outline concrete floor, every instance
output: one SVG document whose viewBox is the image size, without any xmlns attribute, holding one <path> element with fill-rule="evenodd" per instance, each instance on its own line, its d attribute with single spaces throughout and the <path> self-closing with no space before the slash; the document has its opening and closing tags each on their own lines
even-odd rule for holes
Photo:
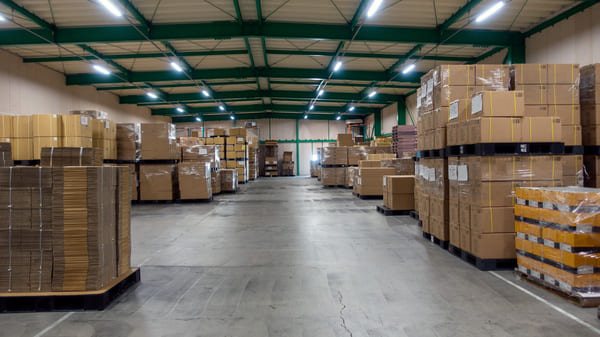
<svg viewBox="0 0 600 337">
<path fill-rule="evenodd" d="M 597 336 L 600 328 L 595 309 L 581 309 L 551 294 L 518 280 L 509 271 L 496 273 L 548 301 L 543 303 L 489 272 L 481 272 L 423 239 L 415 221 L 407 217 L 384 217 L 374 210 L 379 201 L 362 201 L 352 196 L 348 189 L 323 189 L 314 178 L 265 178 L 242 187 L 240 193 L 218 196 L 212 204 L 138 205 L 133 209 L 133 265 L 142 267 L 142 283 L 122 297 L 104 312 L 13 314 L 0 315 L 0 336 L 137 336 L 212 336 L 304 336 L 309 337 L 328 336 L 529 336 Z M 573 315 L 580 323 L 556 311 L 549 305 L 554 305 Z"/>
</svg>

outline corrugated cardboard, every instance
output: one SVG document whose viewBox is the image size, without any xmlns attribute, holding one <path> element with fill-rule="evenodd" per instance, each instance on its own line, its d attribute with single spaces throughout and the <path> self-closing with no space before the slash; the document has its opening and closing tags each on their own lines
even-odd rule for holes
<svg viewBox="0 0 600 337">
<path fill-rule="evenodd" d="M 14 138 L 29 138 L 33 137 L 33 120 L 32 116 L 17 115 L 12 117 L 12 133 Z"/>
<path fill-rule="evenodd" d="M 93 147 L 93 139 L 90 137 L 61 137 L 60 142 L 61 146 L 68 147 L 80 147 L 89 148 Z"/>
<path fill-rule="evenodd" d="M 12 123 L 12 116 L 10 115 L 0 115 L 0 138 L 12 138 L 13 136 Z"/>
<path fill-rule="evenodd" d="M 459 213 L 460 215 L 459 201 L 458 199 L 454 199 L 450 198 L 448 203 L 449 209 L 449 223 L 452 224 L 460 224 L 460 220 Z"/>
<path fill-rule="evenodd" d="M 546 85 L 521 84 L 515 86 L 515 90 L 524 92 L 524 104 L 529 105 L 544 105 L 548 104 L 548 86 Z"/>
<path fill-rule="evenodd" d="M 538 142 L 560 142 L 563 140 L 561 122 L 560 118 L 554 117 L 524 117 L 522 124 L 522 141 L 531 143 Z"/>
<path fill-rule="evenodd" d="M 511 69 L 515 83 L 515 85 L 528 84 L 535 84 L 540 85 L 548 83 L 548 64 L 513 64 Z"/>
<path fill-rule="evenodd" d="M 12 154 L 13 160 L 33 160 L 33 138 L 14 138 L 11 140 L 12 150 Z"/>
<path fill-rule="evenodd" d="M 472 97 L 471 108 L 471 117 L 520 117 L 524 116 L 524 95 L 522 91 L 484 91 L 476 94 Z"/>
<path fill-rule="evenodd" d="M 173 183 L 174 165 L 164 165 L 147 164 L 139 166 L 139 178 L 140 186 L 139 184 L 140 200 L 172 200 L 174 195 L 173 192 Z"/>
<path fill-rule="evenodd" d="M 141 123 L 141 160 L 165 160 L 174 159 L 177 157 L 176 152 L 176 143 L 173 132 L 173 124 L 165 123 Z"/>
<path fill-rule="evenodd" d="M 579 86 L 572 84 L 554 84 L 548 86 L 548 99 L 547 104 L 558 105 L 575 105 L 579 104 Z"/>
<path fill-rule="evenodd" d="M 178 172 L 179 192 L 181 200 L 204 199 L 210 199 L 212 196 L 212 188 L 210 163 L 206 162 L 186 162 L 178 164 Z"/>
<path fill-rule="evenodd" d="M 583 155 L 567 155 L 562 157 L 563 173 L 564 176 L 574 176 L 578 174 L 583 173 Z"/>
<path fill-rule="evenodd" d="M 476 73 L 475 65 L 442 65 L 437 68 L 435 73 L 438 77 L 434 79 L 436 85 L 447 86 L 471 86 L 475 85 L 475 71 Z"/>
<path fill-rule="evenodd" d="M 338 146 L 352 146 L 354 145 L 354 141 L 352 135 L 353 134 L 338 134 L 337 136 L 337 140 Z"/>
<path fill-rule="evenodd" d="M 62 123 L 62 136 L 67 137 L 87 137 L 92 138 L 91 118 L 87 116 L 77 115 L 61 115 L 60 119 Z"/>
<path fill-rule="evenodd" d="M 531 180 L 546 181 L 553 181 L 562 178 L 562 165 L 560 156 L 496 156 L 482 157 L 475 156 L 471 157 L 467 157 L 465 161 L 468 166 L 468 179 L 470 182 L 477 181 L 509 181 L 518 180 L 527 181 Z"/>
<path fill-rule="evenodd" d="M 464 86 L 452 85 L 450 86 L 439 86 L 434 88 L 433 92 L 433 96 L 434 108 L 449 107 L 450 103 L 456 100 L 461 99 L 465 99 L 471 97 L 475 91 L 473 86 Z"/>
<path fill-rule="evenodd" d="M 60 137 L 34 137 L 33 140 L 33 159 L 38 160 L 41 158 L 42 148 L 47 147 L 58 147 L 62 146 Z"/>
<path fill-rule="evenodd" d="M 562 124 L 567 125 L 577 125 L 581 124 L 581 113 L 579 105 L 548 105 L 548 116 L 551 116 L 560 118 Z"/>
<path fill-rule="evenodd" d="M 451 146 L 458 145 L 458 131 L 459 123 L 455 122 L 457 123 L 449 123 L 446 128 L 446 142 L 447 146 Z"/>
<path fill-rule="evenodd" d="M 479 118 L 475 118 L 468 121 L 469 131 L 469 139 L 468 144 L 487 143 L 517 143 L 522 141 L 521 133 L 522 129 L 521 118 L 494 117 L 494 118 L 483 117 Z"/>
<path fill-rule="evenodd" d="M 470 130 L 469 128 L 470 124 L 470 120 L 466 121 L 461 121 L 458 123 L 457 130 L 457 140 L 456 145 L 465 145 L 470 143 Z"/>
<path fill-rule="evenodd" d="M 455 247 L 460 247 L 460 225 L 456 223 L 449 223 L 449 244 Z"/>
<path fill-rule="evenodd" d="M 358 194 L 370 196 L 383 196 L 383 177 L 387 175 L 394 175 L 396 169 L 390 168 L 359 168 L 357 176 L 357 181 L 355 187 L 358 187 Z"/>
<path fill-rule="evenodd" d="M 213 136 L 227 136 L 227 130 L 220 128 L 214 128 L 213 131 Z"/>
<path fill-rule="evenodd" d="M 513 233 L 515 228 L 514 221 L 515 223 L 514 211 L 514 207 L 471 207 L 471 230 L 478 233 Z"/>
<path fill-rule="evenodd" d="M 548 64 L 548 84 L 574 84 L 579 82 L 580 75 L 579 64 Z"/>
<path fill-rule="evenodd" d="M 524 116 L 529 117 L 542 117 L 549 116 L 548 106 L 546 105 L 535 105 L 527 104 L 526 103 L 525 108 Z"/>
<path fill-rule="evenodd" d="M 502 233 L 484 234 L 473 231 L 471 233 L 471 253 L 477 257 L 484 259 L 513 259 L 516 257 L 515 250 L 515 233 Z"/>
<path fill-rule="evenodd" d="M 450 104 L 448 115 L 449 122 L 463 121 L 470 119 L 471 111 L 471 98 L 461 99 L 454 101 Z"/>
<path fill-rule="evenodd" d="M 598 125 L 600 125 L 600 104 L 595 104 L 587 106 L 583 105 L 581 107 L 581 124 L 585 126 Z"/>
<path fill-rule="evenodd" d="M 460 248 L 465 251 L 467 252 L 471 252 L 471 232 L 469 227 L 465 226 L 461 223 L 460 226 Z"/>
<path fill-rule="evenodd" d="M 495 90 L 507 90 L 510 86 L 510 69 L 508 65 L 504 65 L 476 64 L 476 77 L 475 82 L 476 86 L 483 86 L 491 88 Z"/>
<path fill-rule="evenodd" d="M 567 146 L 582 146 L 582 130 L 581 126 L 577 125 L 562 125 L 562 139 L 566 147 Z M 591 143 L 589 144 L 586 141 L 586 145 L 592 145 Z M 589 140 L 587 137 L 586 140 Z"/>
<path fill-rule="evenodd" d="M 436 149 L 443 149 L 447 146 L 446 141 L 446 129 L 445 127 L 443 128 L 439 128 L 434 130 L 434 143 L 433 148 Z"/>
<path fill-rule="evenodd" d="M 32 116 L 33 122 L 33 137 L 60 137 L 62 132 L 61 127 L 62 127 L 61 116 L 54 114 L 37 114 Z"/>
</svg>

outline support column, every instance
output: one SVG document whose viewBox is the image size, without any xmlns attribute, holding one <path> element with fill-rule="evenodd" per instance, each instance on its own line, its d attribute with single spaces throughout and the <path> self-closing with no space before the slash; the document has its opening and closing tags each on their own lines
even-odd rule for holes
<svg viewBox="0 0 600 337">
<path fill-rule="evenodd" d="M 300 168 L 299 157 L 300 159 L 299 152 L 299 119 L 296 119 L 296 162 L 297 172 L 297 176 L 299 176 L 300 172 Z"/>
<path fill-rule="evenodd" d="M 403 97 L 397 101 L 397 125 L 406 125 L 406 102 L 404 97 Z"/>
<path fill-rule="evenodd" d="M 374 113 L 374 137 L 379 136 L 381 136 L 382 121 L 381 118 L 381 110 L 380 110 Z"/>
</svg>

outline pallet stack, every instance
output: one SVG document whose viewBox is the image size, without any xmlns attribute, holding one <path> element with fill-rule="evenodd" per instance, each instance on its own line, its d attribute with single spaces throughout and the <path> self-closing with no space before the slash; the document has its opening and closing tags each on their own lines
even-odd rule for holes
<svg viewBox="0 0 600 337">
<path fill-rule="evenodd" d="M 117 160 L 116 128 L 116 123 L 113 122 L 107 119 L 91 119 L 92 127 L 92 140 L 94 148 L 102 149 L 104 159 L 109 160 Z M 34 122 L 34 128 L 35 126 L 35 120 Z"/>
<path fill-rule="evenodd" d="M 518 266 L 518 271 L 527 278 L 580 301 L 584 299 L 598 299 L 600 295 L 600 276 L 597 267 L 600 263 L 600 241 L 594 229 L 600 207 L 600 190 L 596 189 L 576 187 L 567 187 L 563 188 L 516 188 L 517 203 L 514 215 L 517 235 L 515 242 Z"/>
<path fill-rule="evenodd" d="M 346 167 L 348 164 L 348 148 L 339 146 L 329 146 L 321 148 L 321 180 L 323 186 L 344 186 L 346 182 Z"/>
<path fill-rule="evenodd" d="M 202 145 L 199 138 L 193 137 L 183 137 L 179 139 L 179 143 L 182 153 L 182 162 L 179 163 L 177 169 L 179 188 L 179 196 L 181 200 L 208 200 L 212 199 L 213 193 L 213 176 L 212 172 L 214 171 L 218 174 L 218 164 L 220 160 L 217 157 L 217 151 L 215 145 Z"/>
<path fill-rule="evenodd" d="M 406 215 L 407 211 L 415 210 L 414 190 L 415 182 L 415 175 L 391 175 L 383 177 L 383 206 L 382 210 L 385 215 L 400 215 L 398 214 Z M 378 205 L 378 210 L 380 209 Z"/>
<path fill-rule="evenodd" d="M 288 151 L 287 151 L 283 153 L 283 159 L 280 164 L 280 169 L 281 167 L 280 174 L 282 176 L 294 176 L 294 162 L 292 158 L 293 153 Z"/>
<path fill-rule="evenodd" d="M 139 200 L 139 165 L 137 164 L 141 156 L 140 135 L 141 135 L 140 124 L 128 123 L 118 123 L 116 126 L 117 161 L 121 165 L 129 167 L 131 186 L 131 198 L 133 202 Z"/>
<path fill-rule="evenodd" d="M 236 169 L 223 169 L 219 172 L 221 172 L 221 191 L 226 193 L 237 192 L 238 186 L 238 174 Z"/>
<path fill-rule="evenodd" d="M 260 175 L 270 177 L 278 176 L 279 172 L 278 163 L 278 144 L 276 140 L 267 140 L 260 148 Z"/>
<path fill-rule="evenodd" d="M 226 143 L 228 164 L 231 157 L 235 162 L 235 168 L 238 173 L 238 182 L 242 184 L 247 183 L 249 179 L 248 170 L 249 161 L 247 137 L 247 132 L 245 128 L 233 128 L 229 130 L 229 136 Z"/>
<path fill-rule="evenodd" d="M 177 184 L 176 166 L 179 157 L 176 144 L 175 127 L 173 124 L 163 123 L 142 123 L 139 128 L 140 132 L 139 190 L 139 200 L 144 201 L 162 201 L 177 199 Z"/>
<path fill-rule="evenodd" d="M 584 66 L 581 70 L 580 98 L 581 108 L 581 119 L 583 131 L 583 144 L 585 147 L 585 155 L 584 159 L 586 174 L 584 183 L 586 187 L 592 187 L 596 188 L 600 187 L 600 64 Z"/>
<path fill-rule="evenodd" d="M 395 153 L 398 158 L 403 158 L 405 153 L 413 153 L 417 151 L 417 129 L 415 126 L 405 125 L 395 125 L 392 130 L 392 152 Z"/>
</svg>

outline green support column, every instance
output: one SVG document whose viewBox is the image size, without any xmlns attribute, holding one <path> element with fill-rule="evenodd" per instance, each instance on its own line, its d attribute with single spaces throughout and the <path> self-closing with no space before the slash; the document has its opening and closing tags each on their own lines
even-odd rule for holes
<svg viewBox="0 0 600 337">
<path fill-rule="evenodd" d="M 397 103 L 397 125 L 406 125 L 406 105 L 405 98 L 401 98 Z"/>
<path fill-rule="evenodd" d="M 330 136 L 330 122 L 329 119 L 327 122 L 328 126 L 327 124 L 328 128 L 328 135 L 327 139 L 328 139 L 332 138 Z"/>
<path fill-rule="evenodd" d="M 299 138 L 299 121 L 300 120 L 296 119 L 296 159 L 297 175 L 298 177 L 300 173 L 299 152 L 299 143 L 300 145 Z"/>
<path fill-rule="evenodd" d="M 205 125 L 203 120 L 202 125 L 202 136 L 203 138 L 206 137 L 205 134 Z"/>
<path fill-rule="evenodd" d="M 269 118 L 269 140 L 271 140 L 271 118 Z"/>
<path fill-rule="evenodd" d="M 509 48 L 510 56 L 510 60 L 511 64 L 517 64 L 526 63 L 526 53 L 525 42 L 523 39 L 522 41 L 514 45 L 513 45 Z"/>
<path fill-rule="evenodd" d="M 374 113 L 374 137 L 379 136 L 381 136 L 381 126 L 382 128 L 381 122 L 382 124 L 381 117 L 381 111 L 379 111 Z"/>
</svg>

